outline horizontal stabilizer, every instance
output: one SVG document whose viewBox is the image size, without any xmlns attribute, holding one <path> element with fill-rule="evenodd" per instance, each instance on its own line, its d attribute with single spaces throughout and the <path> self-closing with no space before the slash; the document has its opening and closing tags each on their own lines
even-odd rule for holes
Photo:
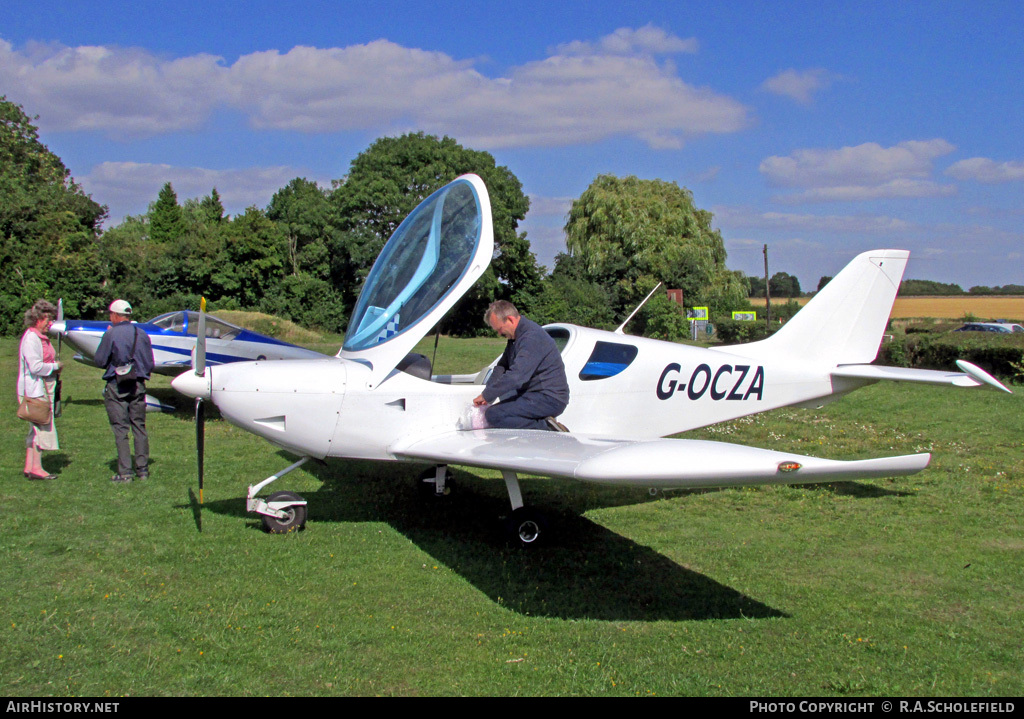
<svg viewBox="0 0 1024 719">
<path fill-rule="evenodd" d="M 922 471 L 931 460 L 928 453 L 866 460 L 838 461 L 720 442 L 675 439 L 633 440 L 598 439 L 545 431 L 489 429 L 451 432 L 399 443 L 390 449 L 397 458 L 474 466 L 548 476 L 559 476 L 604 484 L 667 488 L 700 488 L 765 484 L 792 484 L 907 475 Z"/>
<path fill-rule="evenodd" d="M 976 387 L 988 385 L 1006 392 L 1012 392 L 988 373 L 972 364 L 958 360 L 957 365 L 965 372 L 955 372 L 861 364 L 857 365 L 841 365 L 832 370 L 831 375 L 837 378 L 901 381 L 964 387 Z"/>
</svg>

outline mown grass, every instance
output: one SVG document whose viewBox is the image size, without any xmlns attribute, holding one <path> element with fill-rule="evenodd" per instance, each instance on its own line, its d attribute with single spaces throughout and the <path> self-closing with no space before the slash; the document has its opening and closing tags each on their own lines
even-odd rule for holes
<svg viewBox="0 0 1024 719">
<path fill-rule="evenodd" d="M 932 450 L 932 467 L 915 477 L 822 485 L 658 494 L 541 479 L 523 483 L 528 503 L 544 508 L 560 530 L 553 545 L 533 554 L 511 549 L 502 542 L 497 519 L 508 510 L 504 487 L 497 474 L 466 468 L 457 472 L 458 491 L 445 505 L 424 506 L 414 490 L 415 466 L 354 462 L 308 465 L 277 483 L 302 493 L 311 503 L 308 530 L 289 536 L 267 536 L 244 510 L 245 487 L 285 467 L 293 458 L 216 418 L 207 422 L 205 506 L 196 503 L 193 427 L 189 413 L 149 416 L 153 477 L 148 482 L 113 486 L 114 445 L 103 409 L 97 372 L 71 362 L 64 381 L 70 401 L 59 423 L 62 449 L 44 460 L 60 477 L 55 482 L 26 482 L 21 476 L 24 428 L 15 418 L 13 390 L 1 420 L 5 445 L 0 455 L 0 575 L 5 597 L 1 611 L 0 692 L 9 695 L 755 695 L 760 696 L 1021 695 L 1024 585 L 1024 406 L 1019 395 L 888 384 L 869 387 L 819 411 L 784 410 L 695 432 L 689 435 L 843 458 Z M 442 339 L 436 364 L 440 372 L 469 372 L 494 358 L 502 342 Z M 16 342 L 0 339 L 0 372 L 14 382 Z M 166 379 L 152 382 L 155 393 L 169 397 Z"/>
</svg>

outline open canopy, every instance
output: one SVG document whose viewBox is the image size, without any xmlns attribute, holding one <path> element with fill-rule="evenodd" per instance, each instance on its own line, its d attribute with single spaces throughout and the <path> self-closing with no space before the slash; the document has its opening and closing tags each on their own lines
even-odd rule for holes
<svg viewBox="0 0 1024 719">
<path fill-rule="evenodd" d="M 393 234 L 371 269 L 355 307 L 340 356 L 368 363 L 373 368 L 374 384 L 382 379 L 471 287 L 489 264 L 493 250 L 493 232 L 488 194 L 483 183 L 476 175 L 464 175 L 435 192 L 418 205 Z"/>
</svg>

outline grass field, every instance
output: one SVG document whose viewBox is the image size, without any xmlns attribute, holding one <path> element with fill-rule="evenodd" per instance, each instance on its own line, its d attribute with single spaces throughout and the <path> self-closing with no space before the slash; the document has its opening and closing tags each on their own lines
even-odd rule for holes
<svg viewBox="0 0 1024 719">
<path fill-rule="evenodd" d="M 310 500 L 307 531 L 287 536 L 267 536 L 244 510 L 245 487 L 289 465 L 293 459 L 217 418 L 207 422 L 206 504 L 196 504 L 193 426 L 189 413 L 149 416 L 153 476 L 148 482 L 114 487 L 114 445 L 102 405 L 98 372 L 70 362 L 65 379 L 66 411 L 58 422 L 62 448 L 44 459 L 56 482 L 26 482 L 21 476 L 24 427 L 14 416 L 15 340 L 0 340 L 0 373 L 10 381 L 0 457 L 0 581 L 3 587 L 0 693 L 11 696 L 230 695 L 489 695 L 1022 696 L 1024 631 L 1020 611 L 1024 598 L 1024 403 L 1020 395 L 890 384 L 871 386 L 819 411 L 784 410 L 695 432 L 689 435 L 843 458 L 932 450 L 932 466 L 916 477 L 822 485 L 674 493 L 666 495 L 540 479 L 523 483 L 528 502 L 546 510 L 559 529 L 554 545 L 533 554 L 511 549 L 500 538 L 497 517 L 507 511 L 504 486 L 496 474 L 474 469 L 457 471 L 458 492 L 445 505 L 423 506 L 414 491 L 415 466 L 353 462 L 307 465 L 279 482 Z M 501 341 L 441 339 L 438 371 L 469 371 L 494 358 Z M 151 383 L 157 395 L 172 396 L 165 378 Z"/>
<path fill-rule="evenodd" d="M 982 320 L 997 319 L 1024 320 L 1024 297 L 1012 296 L 935 296 L 931 297 L 897 297 L 891 314 L 891 318 L 945 318 L 960 319 L 969 316 Z M 752 298 L 750 303 L 758 305 L 759 312 L 765 304 L 764 298 Z M 810 298 L 797 298 L 795 301 L 802 306 L 808 302 Z M 773 305 L 786 303 L 788 299 L 772 299 Z"/>
</svg>

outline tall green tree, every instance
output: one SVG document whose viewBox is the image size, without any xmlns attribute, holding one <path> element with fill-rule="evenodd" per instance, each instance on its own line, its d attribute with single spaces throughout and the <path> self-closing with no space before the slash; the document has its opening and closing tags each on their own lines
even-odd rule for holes
<svg viewBox="0 0 1024 719">
<path fill-rule="evenodd" d="M 572 205 L 565 228 L 568 249 L 581 268 L 585 279 L 599 284 L 612 292 L 612 303 L 617 316 L 622 317 L 660 280 L 667 289 L 682 289 L 686 305 L 711 307 L 713 314 L 744 305 L 746 288 L 740 273 L 728 270 L 725 265 L 726 253 L 721 235 L 712 225 L 712 213 L 696 208 L 690 191 L 675 184 L 658 180 L 643 180 L 633 176 L 623 178 L 601 174 Z"/>
<path fill-rule="evenodd" d="M 483 309 L 495 296 L 510 299 L 527 311 L 540 288 L 542 275 L 525 235 L 516 230 L 529 208 L 529 201 L 518 178 L 506 167 L 497 165 L 490 153 L 465 148 L 450 137 L 440 138 L 420 132 L 393 138 L 380 138 L 352 162 L 348 176 L 338 183 L 330 199 L 336 213 L 335 223 L 347 243 L 348 256 L 363 262 L 367 269 L 387 239 L 417 204 L 438 189 L 462 174 L 475 173 L 483 179 L 490 197 L 496 248 L 489 278 L 484 278 L 455 310 L 447 325 L 450 331 L 471 332 L 480 327 Z"/>
<path fill-rule="evenodd" d="M 198 211 L 201 221 L 209 225 L 220 225 L 225 219 L 225 211 L 219 194 L 215 186 L 210 195 L 203 198 L 198 202 Z"/>
<path fill-rule="evenodd" d="M 282 239 L 273 222 L 269 220 L 263 210 L 251 206 L 245 213 L 235 218 L 226 233 L 224 248 L 216 263 L 216 267 L 211 280 L 215 296 L 227 299 L 239 307 L 256 307 L 263 296 L 274 288 L 285 274 L 286 253 Z"/>
<path fill-rule="evenodd" d="M 155 202 L 149 210 L 150 230 L 150 239 L 155 242 L 162 243 L 175 242 L 179 241 L 186 231 L 186 226 L 183 212 L 171 183 L 167 182 L 162 187 Z"/>
<path fill-rule="evenodd" d="M 304 178 L 295 178 L 285 187 L 275 193 L 266 211 L 267 217 L 277 224 L 285 240 L 290 274 L 297 276 L 301 271 L 321 279 L 328 279 L 330 272 L 329 244 L 333 230 L 331 225 L 330 208 L 326 194 L 316 183 Z"/>
<path fill-rule="evenodd" d="M 107 209 L 93 201 L 73 179 L 62 161 L 39 140 L 38 131 L 22 107 L 0 95 L 0 267 L 0 333 L 13 334 L 21 330 L 21 317 L 31 302 L 44 297 L 54 301 L 63 297 L 69 312 L 92 313 L 103 303 L 96 280 L 99 273 L 99 249 L 97 243 L 100 225 Z"/>
</svg>

